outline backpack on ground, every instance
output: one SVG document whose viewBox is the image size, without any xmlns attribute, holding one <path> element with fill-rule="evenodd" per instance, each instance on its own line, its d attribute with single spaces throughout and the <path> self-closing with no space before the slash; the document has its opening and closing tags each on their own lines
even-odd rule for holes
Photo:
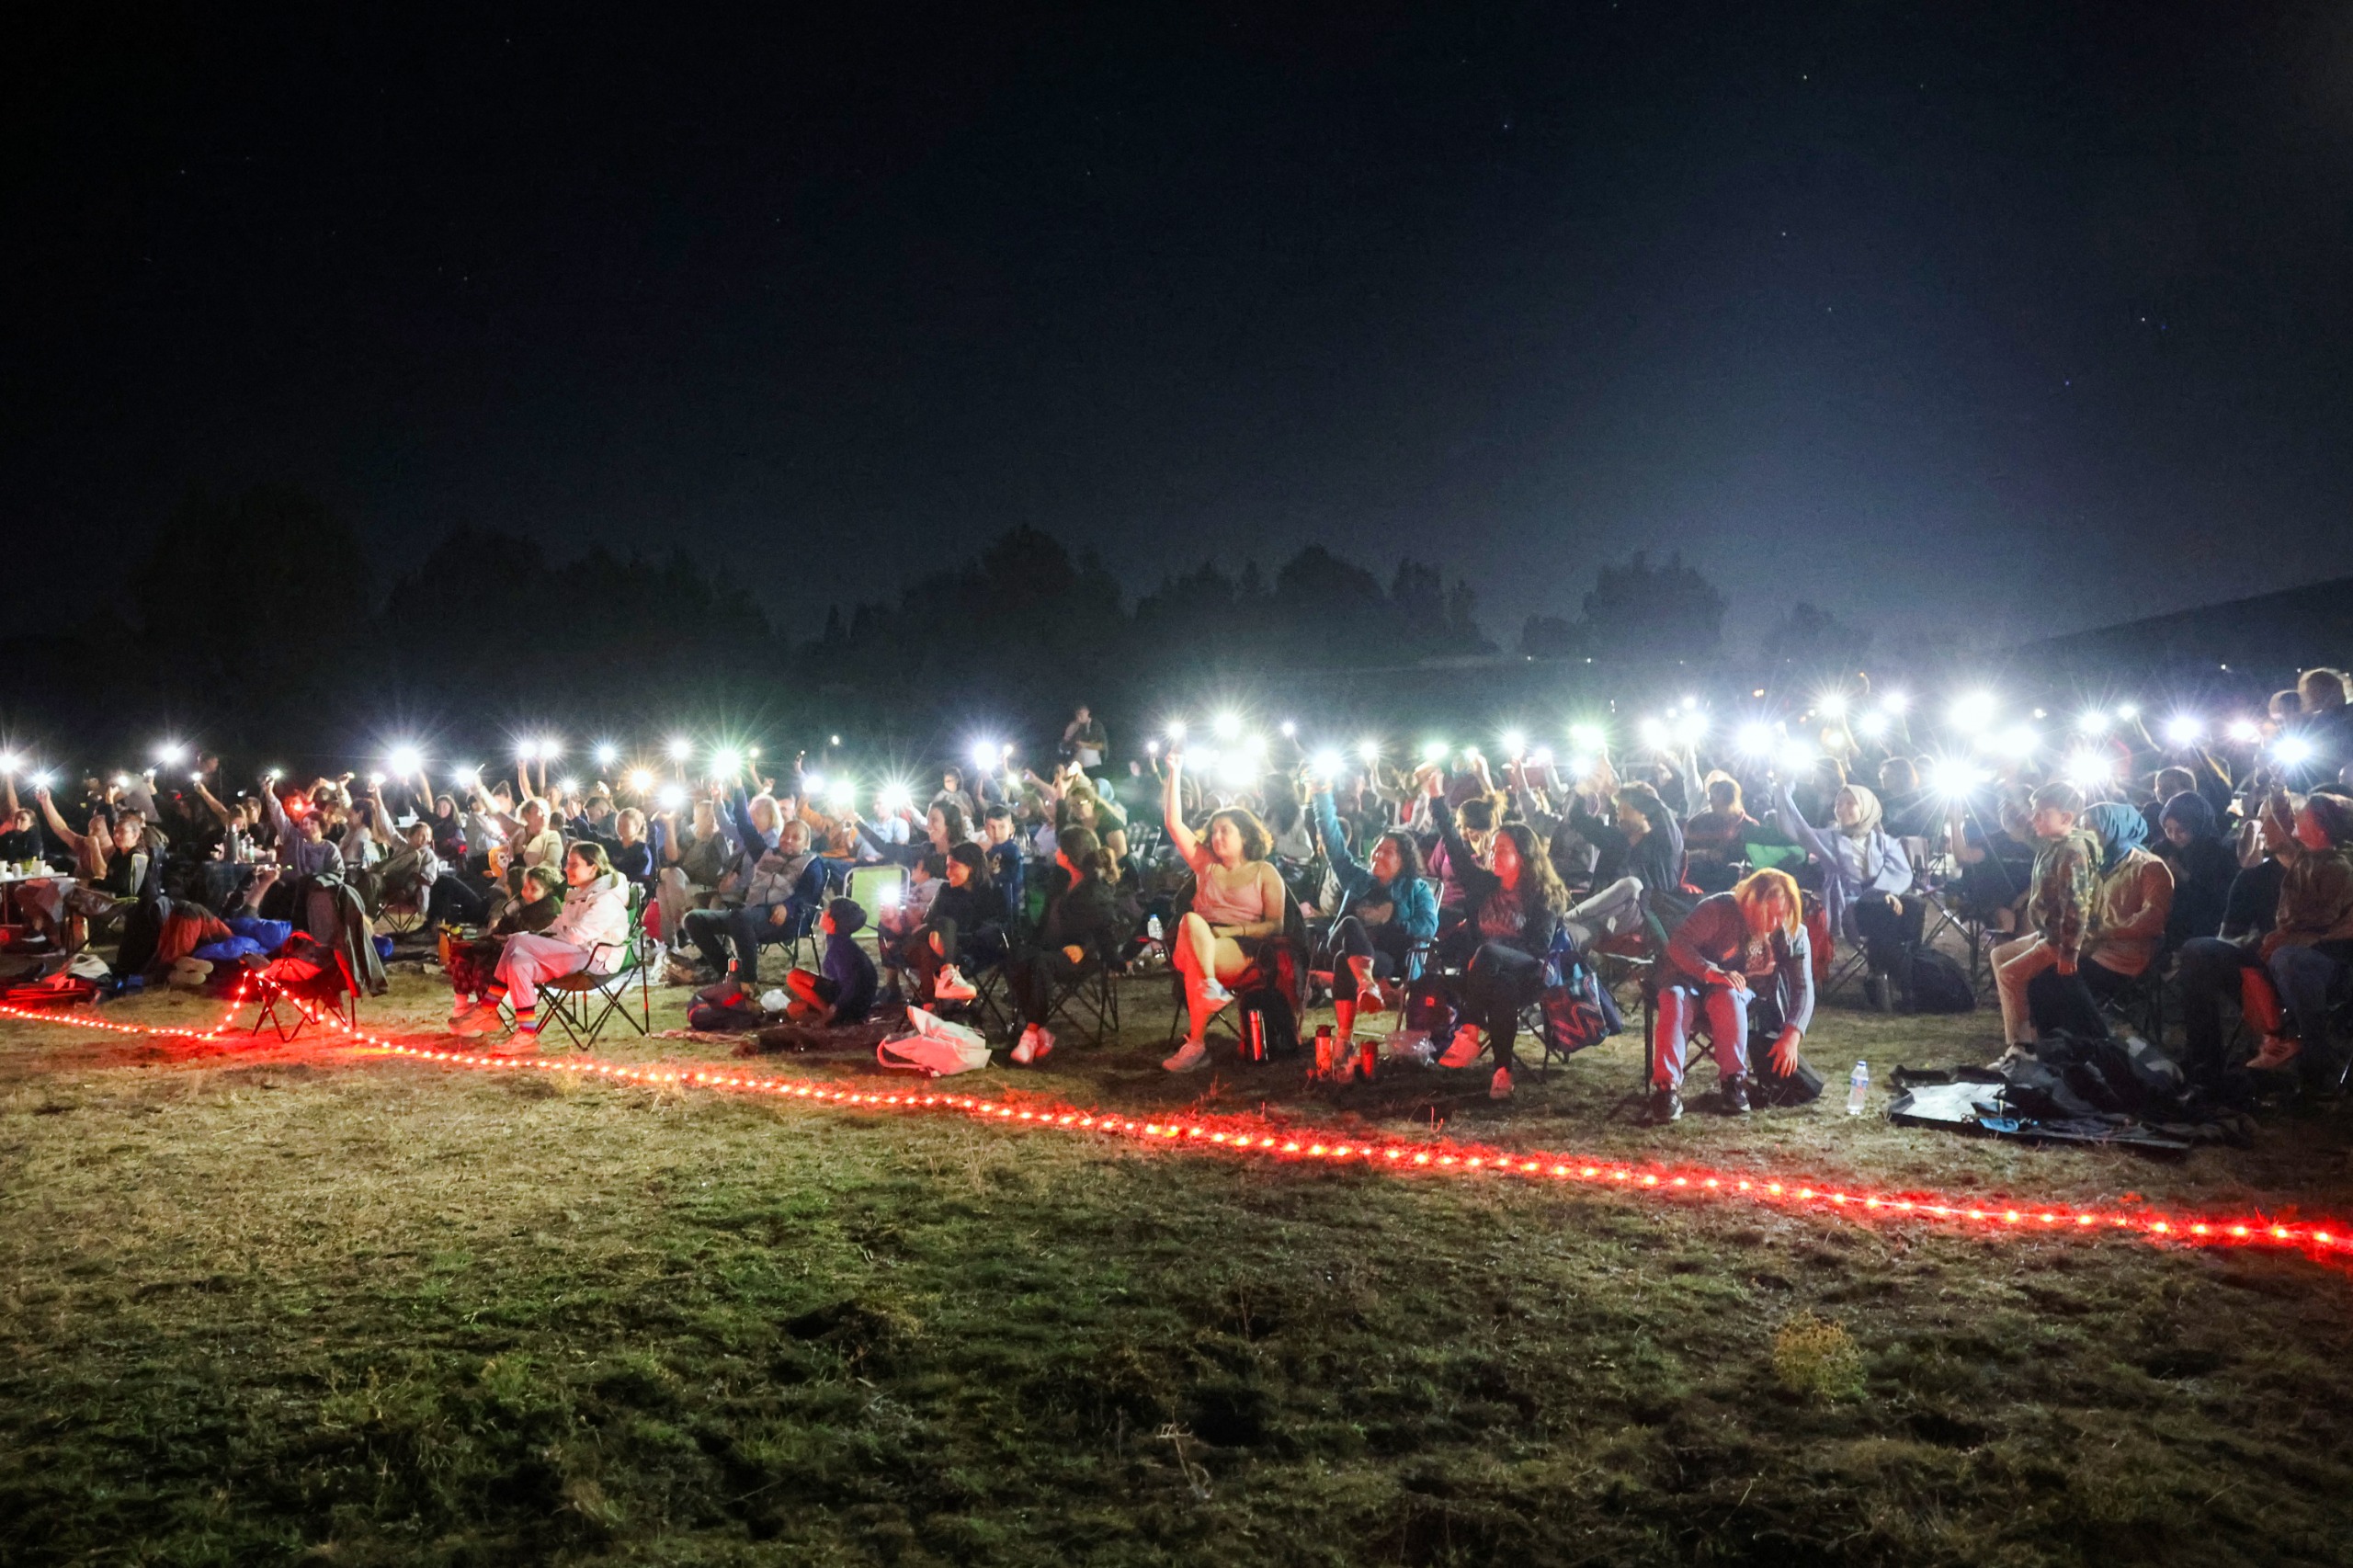
<svg viewBox="0 0 2353 1568">
<path fill-rule="evenodd" d="M 1913 955 L 1911 997 L 1914 1011 L 1925 1014 L 1957 1014 L 1973 1011 L 1976 1004 L 1975 992 L 1962 965 L 1948 955 L 1924 948 Z"/>
</svg>

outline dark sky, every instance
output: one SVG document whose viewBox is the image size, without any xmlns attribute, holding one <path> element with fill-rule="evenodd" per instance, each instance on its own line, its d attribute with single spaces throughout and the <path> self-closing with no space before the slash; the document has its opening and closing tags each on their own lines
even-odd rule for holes
<svg viewBox="0 0 2353 1568">
<path fill-rule="evenodd" d="M 1597 555 L 1681 549 L 1735 596 L 1742 640 L 1799 594 L 1870 621 L 2027 636 L 2353 571 L 2353 6 L 1603 4 L 1512 7 L 1112 6 L 1070 14 L 988 6 L 768 7 L 737 28 L 646 6 L 631 20 L 316 6 L 280 15 L 20 6 L 6 41 L 0 260 L 0 526 L 11 566 L 80 567 L 155 526 L 190 483 L 301 482 L 357 521 L 388 573 L 461 520 L 531 532 L 556 547 L 690 544 L 781 608 L 875 594 L 1023 520 L 1101 550 L 1135 589 L 1211 553 L 1274 562 L 1313 539 L 1386 570 L 1407 551 L 1471 576 L 1502 640 L 1531 608 L 1575 609 Z"/>
</svg>

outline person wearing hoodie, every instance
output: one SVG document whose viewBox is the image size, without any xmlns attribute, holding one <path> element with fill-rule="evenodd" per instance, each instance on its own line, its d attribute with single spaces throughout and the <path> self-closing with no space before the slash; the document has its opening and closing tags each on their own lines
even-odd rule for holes
<svg viewBox="0 0 2353 1568">
<path fill-rule="evenodd" d="M 828 1027 L 863 1023 L 875 1005 L 879 980 L 873 962 L 855 940 L 855 933 L 865 925 L 865 911 L 855 901 L 841 896 L 829 902 L 818 926 L 827 941 L 818 972 L 796 968 L 787 977 L 786 987 L 791 998 L 787 1010 L 793 1021 Z"/>
<path fill-rule="evenodd" d="M 1359 1007 L 1381 1011 L 1390 1005 L 1381 982 L 1405 978 L 1415 944 L 1434 940 L 1439 921 L 1435 884 L 1427 877 L 1418 845 L 1409 834 L 1395 829 L 1381 835 L 1368 861 L 1351 853 L 1338 817 L 1328 780 L 1311 798 L 1312 817 L 1340 893 L 1332 906 L 1337 913 L 1325 942 L 1332 972 L 1336 1032 L 1343 1045 L 1350 1040 Z"/>
<path fill-rule="evenodd" d="M 2222 929 L 2231 887 L 2240 869 L 2231 844 L 2222 836 L 2213 805 L 2195 790 L 2183 790 L 2167 797 L 2156 815 L 2163 841 L 2156 849 L 2173 872 L 2174 891 L 2165 933 L 2165 949 L 2177 952 L 2190 939 L 2216 937 Z"/>
<path fill-rule="evenodd" d="M 2264 836 L 2283 866 L 2276 915 L 2268 931 L 2193 940 L 2182 951 L 2179 967 L 2187 1044 L 2186 1068 L 2194 1081 L 2215 1085 L 2223 1071 L 2220 1003 L 2231 996 L 2263 1038 L 2248 1069 L 2271 1072 L 2302 1061 L 2334 1069 L 2334 1043 L 2328 1037 L 2327 996 L 2340 969 L 2353 960 L 2353 800 L 2317 791 L 2297 803 L 2284 791 L 2273 791 L 2261 810 Z"/>
<path fill-rule="evenodd" d="M 2102 801 L 2087 807 L 2081 822 L 2099 845 L 2089 931 L 2073 971 L 2063 973 L 2055 965 L 2031 976 L 2025 990 L 2029 1017 L 2038 1039 L 2058 1033 L 2096 1039 L 2109 1032 L 2099 1006 L 2149 970 L 2160 954 L 2173 901 L 2174 884 L 2170 866 L 2143 846 L 2148 821 L 2138 810 L 2119 801 Z"/>
<path fill-rule="evenodd" d="M 1902 844 L 1884 830 L 1881 802 L 1870 789 L 1847 784 L 1831 796 L 1832 826 L 1820 830 L 1811 825 L 1801 812 L 1789 779 L 1778 779 L 1775 799 L 1778 820 L 1823 868 L 1823 900 L 1831 930 L 1865 947 L 1867 968 L 1865 996 L 1884 1012 L 1910 1006 L 1912 958 L 1922 938 L 1926 904 L 1906 895 L 1913 886 L 1913 872 Z"/>
<path fill-rule="evenodd" d="M 562 861 L 566 888 L 563 903 L 543 934 L 522 932 L 507 937 L 482 1006 L 464 1021 L 460 1032 L 481 1032 L 483 1023 L 495 1026 L 498 1004 L 503 998 L 513 1011 L 517 1034 L 529 1039 L 538 1035 L 537 986 L 544 981 L 583 971 L 602 976 L 617 966 L 629 937 L 627 881 L 612 869 L 601 846 L 590 841 L 573 845 Z"/>
<path fill-rule="evenodd" d="M 2031 1023 L 2026 991 L 2031 980 L 2048 968 L 2067 975 L 2075 973 L 2091 926 L 2102 854 L 2099 841 L 2079 823 L 2084 812 L 2083 792 L 2072 784 L 2055 780 L 2040 786 L 2030 798 L 2029 822 L 2040 846 L 2032 869 L 2027 911 L 2030 931 L 2018 939 L 1994 948 L 1992 957 L 2003 1021 L 2005 1054 L 2021 1048 Z"/>
</svg>

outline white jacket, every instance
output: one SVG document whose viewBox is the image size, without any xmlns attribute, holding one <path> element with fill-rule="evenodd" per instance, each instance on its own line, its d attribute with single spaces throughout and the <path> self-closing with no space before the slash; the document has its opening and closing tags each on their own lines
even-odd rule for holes
<svg viewBox="0 0 2353 1568">
<path fill-rule="evenodd" d="M 591 972 L 608 973 L 620 961 L 620 949 L 628 938 L 628 883 L 619 873 L 606 872 L 585 885 L 566 887 L 563 903 L 544 935 L 592 954 Z"/>
</svg>

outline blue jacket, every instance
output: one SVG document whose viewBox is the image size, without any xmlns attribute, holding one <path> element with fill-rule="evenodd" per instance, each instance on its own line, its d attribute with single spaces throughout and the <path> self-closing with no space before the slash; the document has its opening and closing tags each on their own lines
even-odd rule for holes
<svg viewBox="0 0 2353 1568">
<path fill-rule="evenodd" d="M 1393 903 L 1396 920 L 1415 940 L 1427 940 L 1435 937 L 1438 921 L 1436 889 L 1427 879 L 1402 877 L 1385 885 L 1376 878 L 1369 863 L 1356 858 L 1347 847 L 1329 790 L 1316 792 L 1312 803 L 1318 833 L 1329 864 L 1343 891 L 1336 913 L 1345 913 L 1364 901 Z"/>
<path fill-rule="evenodd" d="M 993 881 L 1003 893 L 1008 914 L 1017 926 L 1026 918 L 1026 865 L 1017 837 L 990 847 L 987 851 Z"/>
<path fill-rule="evenodd" d="M 831 1021 L 838 1026 L 864 1022 L 875 1003 L 879 982 L 874 963 L 851 936 L 834 934 L 827 938 L 820 970 L 836 987 Z"/>
</svg>

